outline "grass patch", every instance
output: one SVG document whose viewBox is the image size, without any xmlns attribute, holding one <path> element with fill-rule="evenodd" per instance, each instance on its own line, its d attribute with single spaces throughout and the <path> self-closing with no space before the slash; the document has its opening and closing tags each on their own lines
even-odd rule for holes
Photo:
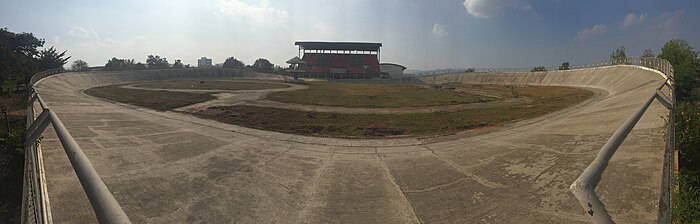
<svg viewBox="0 0 700 224">
<path fill-rule="evenodd" d="M 564 87 L 546 87 L 535 86 L 517 89 L 520 95 L 530 97 L 533 101 L 529 104 L 467 110 L 462 111 L 408 114 L 348 114 L 309 112 L 248 106 L 235 106 L 213 107 L 195 114 L 197 116 L 226 123 L 260 129 L 288 133 L 316 136 L 343 136 L 364 138 L 369 137 L 399 136 L 404 135 L 417 136 L 443 134 L 449 134 L 477 127 L 501 124 L 507 122 L 535 117 L 565 108 L 581 102 L 592 96 L 591 92 L 583 89 Z"/>
<path fill-rule="evenodd" d="M 200 80 L 178 80 L 176 81 L 169 81 L 151 82 L 135 84 L 134 86 L 137 87 L 161 89 L 191 89 L 214 90 L 257 90 L 270 89 L 287 88 L 287 85 L 270 83 L 265 83 L 246 81 L 240 80 L 242 81 Z"/>
<path fill-rule="evenodd" d="M 120 85 L 107 86 L 97 87 L 85 90 L 86 94 L 119 102 L 153 109 L 162 111 L 166 110 L 170 110 L 214 99 L 215 97 L 210 94 L 165 91 L 151 90 L 145 90 L 121 88 Z"/>
<path fill-rule="evenodd" d="M 464 104 L 497 100 L 498 98 L 482 96 L 459 91 L 459 87 L 449 86 L 445 86 L 448 88 L 434 88 L 428 85 L 400 84 L 363 84 L 333 83 L 322 82 L 318 83 L 308 83 L 308 89 L 294 91 L 276 92 L 267 95 L 267 99 L 280 102 L 314 105 L 346 107 L 382 108 L 387 107 L 393 108 L 402 107 L 422 107 L 446 105 Z"/>
</svg>

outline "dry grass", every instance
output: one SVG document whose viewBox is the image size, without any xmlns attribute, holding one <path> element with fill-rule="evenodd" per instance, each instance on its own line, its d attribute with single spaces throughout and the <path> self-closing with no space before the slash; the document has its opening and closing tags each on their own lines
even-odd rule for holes
<svg viewBox="0 0 700 224">
<path fill-rule="evenodd" d="M 266 98 L 274 101 L 292 103 L 327 106 L 350 107 L 377 108 L 389 107 L 393 108 L 402 107 L 422 107 L 444 105 L 464 104 L 497 100 L 497 98 L 481 96 L 459 91 L 453 88 L 433 88 L 428 85 L 396 84 L 360 84 L 338 83 L 328 83 L 323 82 L 308 84 L 308 89 L 293 91 L 278 92 L 269 94 Z"/>
<path fill-rule="evenodd" d="M 217 80 L 178 80 L 174 81 L 165 81 L 151 82 L 135 84 L 134 86 L 138 87 L 162 89 L 191 89 L 214 90 L 254 90 L 271 89 L 284 88 L 288 87 L 287 85 L 270 83 L 263 83 L 252 80 L 229 80 L 225 81 Z"/>
<path fill-rule="evenodd" d="M 86 94 L 119 102 L 153 109 L 162 111 L 166 110 L 170 110 L 181 107 L 214 99 L 215 97 L 209 94 L 190 93 L 182 92 L 163 91 L 151 90 L 145 90 L 121 88 L 120 85 L 107 86 L 97 87 L 85 90 Z"/>
<path fill-rule="evenodd" d="M 400 136 L 417 136 L 449 134 L 477 127 L 495 125 L 539 116 L 577 104 L 592 96 L 591 92 L 583 89 L 563 87 L 526 87 L 517 89 L 521 96 L 532 98 L 532 103 L 521 105 L 513 105 L 494 108 L 486 108 L 452 112 L 443 112 L 412 114 L 345 114 L 310 112 L 247 106 L 231 106 L 210 108 L 194 115 L 204 118 L 213 119 L 221 122 L 259 129 L 314 136 L 340 136 L 364 138 L 369 137 Z"/>
</svg>

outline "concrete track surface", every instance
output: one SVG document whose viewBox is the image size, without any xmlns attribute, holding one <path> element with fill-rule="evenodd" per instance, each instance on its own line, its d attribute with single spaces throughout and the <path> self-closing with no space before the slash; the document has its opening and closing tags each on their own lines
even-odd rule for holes
<svg viewBox="0 0 700 224">
<path fill-rule="evenodd" d="M 596 96 L 580 105 L 538 118 L 513 123 L 482 135 L 463 137 L 459 135 L 437 139 L 414 139 L 356 140 L 307 137 L 257 130 L 205 120 L 177 112 L 162 112 L 103 101 L 83 94 L 82 90 L 101 85 L 156 80 L 187 79 L 231 79 L 242 75 L 228 72 L 197 72 L 193 70 L 174 70 L 118 72 L 68 73 L 46 78 L 37 84 L 37 89 L 52 110 L 56 112 L 91 160 L 96 169 L 134 223 L 494 223 L 587 223 L 589 219 L 567 188 L 595 156 L 608 137 L 647 99 L 664 80 L 659 74 L 632 66 L 617 66 L 592 69 L 536 73 L 479 73 L 443 75 L 420 78 L 426 82 L 450 82 L 576 86 L 596 89 Z M 622 223 L 651 223 L 656 217 L 664 145 L 662 129 L 667 110 L 655 101 L 613 158 L 597 190 L 615 220 Z M 48 128 L 43 145 L 53 217 L 55 223 L 92 223 L 96 221 L 88 201 L 53 130 Z"/>
</svg>

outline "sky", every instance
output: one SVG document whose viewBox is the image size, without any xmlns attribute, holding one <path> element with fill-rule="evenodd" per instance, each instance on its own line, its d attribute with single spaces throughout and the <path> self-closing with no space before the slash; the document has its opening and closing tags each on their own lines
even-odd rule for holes
<svg viewBox="0 0 700 224">
<path fill-rule="evenodd" d="M 14 0 L 0 0 L 0 27 L 5 27 L 14 32 L 29 32 L 46 41 L 45 47 L 53 46 L 76 59 L 84 60 L 91 66 L 102 66 L 112 57 L 132 59 L 143 62 L 150 53 L 164 57 L 171 63 L 180 58 L 183 63 L 195 65 L 200 57 L 212 58 L 216 64 L 232 56 L 250 65 L 258 58 L 265 58 L 278 65 L 298 54 L 294 41 L 354 41 L 383 43 L 380 61 L 402 64 L 411 69 L 423 70 L 445 68 L 526 68 L 536 66 L 556 66 L 566 61 L 577 65 L 605 60 L 617 48 L 625 45 L 627 56 L 639 56 L 647 47 L 658 53 L 665 42 L 672 39 L 687 39 L 692 46 L 700 49 L 700 1 L 694 0 L 466 0 L 183 0 L 123 0 L 119 1 L 69 0 L 58 1 Z"/>
</svg>

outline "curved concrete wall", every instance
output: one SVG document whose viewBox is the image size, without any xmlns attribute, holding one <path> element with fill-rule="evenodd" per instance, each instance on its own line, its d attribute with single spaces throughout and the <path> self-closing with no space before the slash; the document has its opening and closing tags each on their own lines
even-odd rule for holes
<svg viewBox="0 0 700 224">
<path fill-rule="evenodd" d="M 180 113 L 154 111 L 130 106 L 122 106 L 85 96 L 81 91 L 95 86 L 132 82 L 179 79 L 212 79 L 250 77 L 276 77 L 267 75 L 246 75 L 226 70 L 159 70 L 112 72 L 65 73 L 44 79 L 36 85 L 37 90 L 75 138 L 134 223 L 231 223 L 273 223 L 277 222 L 316 223 L 342 222 L 353 223 L 587 223 L 589 219 L 567 188 L 590 162 L 607 139 L 665 80 L 657 73 L 631 65 L 600 68 L 536 73 L 471 73 L 419 77 L 427 83 L 462 82 L 466 83 L 576 86 L 593 90 L 597 96 L 579 105 L 537 118 L 516 122 L 482 135 L 461 134 L 434 139 L 351 140 L 307 137 L 257 130 L 200 119 Z M 661 117 L 669 113 L 658 102 L 654 102 L 613 158 L 596 191 L 616 221 L 626 223 L 649 223 L 656 219 L 664 149 Z M 94 215 L 57 139 L 50 127 L 42 144 L 54 221 L 58 223 L 94 223 Z"/>
<path fill-rule="evenodd" d="M 423 82 L 437 84 L 454 82 L 461 83 L 488 84 L 542 85 L 569 86 L 599 89 L 608 93 L 600 103 L 584 108 L 575 116 L 579 117 L 580 125 L 576 125 L 576 121 L 569 123 L 569 128 L 559 127 L 551 127 L 555 130 L 562 130 L 566 132 L 573 129 L 577 131 L 595 130 L 584 124 L 590 120 L 603 121 L 611 126 L 604 127 L 612 130 L 634 112 L 633 108 L 639 108 L 655 91 L 665 80 L 665 76 L 659 72 L 636 66 L 629 66 L 624 65 L 595 68 L 560 71 L 516 73 L 461 73 L 419 77 Z M 667 111 L 656 101 L 651 108 L 646 112 L 644 118 L 657 120 L 650 122 L 639 122 L 637 126 L 641 128 L 661 127 L 663 123 L 658 116 L 667 116 Z M 605 113 L 611 110 L 629 109 L 629 113 Z"/>
</svg>

